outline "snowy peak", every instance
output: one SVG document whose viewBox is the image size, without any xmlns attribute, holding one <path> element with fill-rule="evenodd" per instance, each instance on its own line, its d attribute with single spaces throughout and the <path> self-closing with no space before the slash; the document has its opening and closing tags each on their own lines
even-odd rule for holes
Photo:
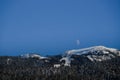
<svg viewBox="0 0 120 80">
<path fill-rule="evenodd" d="M 104 47 L 105 46 L 93 46 L 95 47 L 84 48 L 82 49 L 70 50 L 66 52 L 67 55 L 71 55 L 76 54 L 80 55 L 90 53 L 91 52 L 93 54 L 100 54 L 100 52 L 106 53 L 105 54 L 110 52 L 114 53 L 118 53 L 119 52 L 117 49 Z M 118 54 L 118 55 L 119 55 L 120 54 Z"/>
<path fill-rule="evenodd" d="M 46 59 L 48 57 L 43 57 L 38 54 L 33 53 L 29 54 L 30 53 L 21 55 L 22 58 L 33 58 L 42 59 Z"/>
<path fill-rule="evenodd" d="M 72 66 L 70 65 L 74 62 L 80 62 L 78 61 L 83 62 L 89 61 L 88 62 L 90 61 L 91 62 L 103 61 L 118 57 L 119 55 L 120 57 L 120 51 L 114 48 L 110 48 L 103 46 L 94 46 L 92 47 L 80 49 L 75 49 L 64 52 L 66 53 L 62 55 L 64 56 L 60 55 L 59 57 L 54 56 L 50 57 L 51 56 L 47 57 L 43 57 L 40 55 L 35 53 L 29 54 L 25 54 L 20 56 L 23 58 L 36 58 L 42 61 L 44 60 L 48 60 L 46 61 L 52 64 L 55 63 L 55 67 L 56 66 L 59 66 L 60 64 L 66 66 Z M 57 63 L 59 64 L 56 65 L 56 63 Z"/>
<path fill-rule="evenodd" d="M 104 46 L 93 46 L 95 47 L 84 48 L 82 49 L 70 50 L 65 53 L 66 57 L 74 55 L 83 55 L 89 59 L 89 60 L 94 61 L 101 61 L 111 59 L 117 57 L 115 56 L 120 56 L 120 51 L 116 49 L 112 48 L 108 48 Z"/>
</svg>

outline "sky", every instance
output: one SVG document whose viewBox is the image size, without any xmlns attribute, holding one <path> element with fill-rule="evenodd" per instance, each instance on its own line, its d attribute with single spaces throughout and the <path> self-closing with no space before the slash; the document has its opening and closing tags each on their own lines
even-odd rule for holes
<svg viewBox="0 0 120 80">
<path fill-rule="evenodd" d="M 120 49 L 120 0 L 0 0 L 0 55 L 17 55 L 29 53 L 38 53 L 42 55 L 51 55 L 64 53 L 66 50 L 75 49 L 86 48 L 86 47 L 102 45 L 108 47 L 110 47 Z"/>
</svg>

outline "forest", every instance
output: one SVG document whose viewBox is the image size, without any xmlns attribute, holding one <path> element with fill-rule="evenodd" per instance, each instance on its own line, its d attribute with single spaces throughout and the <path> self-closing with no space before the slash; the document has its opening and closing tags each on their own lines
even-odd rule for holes
<svg viewBox="0 0 120 80">
<path fill-rule="evenodd" d="M 58 62 L 56 61 L 61 57 L 59 56 L 55 56 L 50 58 L 52 59 L 48 62 L 44 61 L 45 60 L 34 59 L 32 58 L 26 59 L 18 57 L 6 56 L 1 56 L 0 59 L 0 80 L 120 80 L 120 57 L 113 58 L 113 59 L 100 62 L 92 62 L 78 58 L 75 56 L 76 57 L 76 61 L 72 62 L 70 67 L 65 66 L 61 66 L 57 68 L 52 65 Z"/>
</svg>

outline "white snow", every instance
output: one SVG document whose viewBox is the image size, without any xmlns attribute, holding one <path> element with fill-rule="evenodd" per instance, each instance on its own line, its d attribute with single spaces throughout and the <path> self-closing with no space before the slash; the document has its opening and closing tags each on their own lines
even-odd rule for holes
<svg viewBox="0 0 120 80">
<path fill-rule="evenodd" d="M 58 64 L 54 64 L 55 69 L 56 68 L 58 68 L 62 65 Z"/>
<path fill-rule="evenodd" d="M 90 48 L 76 49 L 76 50 L 70 50 L 66 52 L 66 55 L 69 56 L 69 58 L 73 55 L 83 55 L 84 54 L 92 53 L 92 54 L 90 54 L 87 57 L 89 60 L 91 60 L 91 61 L 103 61 L 103 60 L 107 60 L 112 58 L 115 58 L 115 55 L 120 56 L 120 51 L 117 50 L 117 49 L 114 49 L 114 48 L 108 48 L 104 46 L 93 46 L 93 47 L 89 47 Z M 112 55 L 111 53 L 113 53 Z M 110 53 L 110 52 L 112 52 Z M 114 55 L 114 54 L 116 54 Z M 66 60 L 68 62 L 67 60 Z M 100 55 L 101 54 L 101 55 Z M 68 60 L 69 60 L 69 59 Z M 69 62 L 70 62 L 70 61 Z"/>
<path fill-rule="evenodd" d="M 7 60 L 7 64 L 10 64 L 12 60 L 13 59 L 9 58 Z"/>
<path fill-rule="evenodd" d="M 74 60 L 70 57 L 72 56 L 65 56 L 67 57 L 63 57 L 63 58 L 59 60 L 61 61 L 65 60 L 65 62 L 64 66 L 70 66 L 71 60 Z"/>
<path fill-rule="evenodd" d="M 85 54 L 89 52 L 94 52 L 94 54 L 100 53 L 98 52 L 100 51 L 104 51 L 105 53 L 109 53 L 105 50 L 109 50 L 111 52 L 116 53 L 117 51 L 117 49 L 104 47 L 105 46 L 95 46 L 93 47 L 85 48 L 81 49 L 71 50 L 67 51 L 68 53 L 68 55 L 76 54 L 80 55 Z M 96 52 L 95 53 L 95 51 L 96 51 Z"/>
<path fill-rule="evenodd" d="M 42 59 L 46 59 L 48 57 L 43 57 L 38 54 L 24 54 L 20 56 L 23 58 L 35 58 Z"/>
<path fill-rule="evenodd" d="M 94 61 L 93 58 L 92 59 L 90 55 L 88 55 L 87 58 L 92 61 Z"/>
</svg>

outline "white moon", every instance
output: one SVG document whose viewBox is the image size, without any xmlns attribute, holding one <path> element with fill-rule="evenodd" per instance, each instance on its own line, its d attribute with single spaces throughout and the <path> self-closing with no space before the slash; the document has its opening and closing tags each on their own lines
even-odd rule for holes
<svg viewBox="0 0 120 80">
<path fill-rule="evenodd" d="M 80 44 L 80 40 L 76 40 L 76 44 L 79 45 Z"/>
</svg>

